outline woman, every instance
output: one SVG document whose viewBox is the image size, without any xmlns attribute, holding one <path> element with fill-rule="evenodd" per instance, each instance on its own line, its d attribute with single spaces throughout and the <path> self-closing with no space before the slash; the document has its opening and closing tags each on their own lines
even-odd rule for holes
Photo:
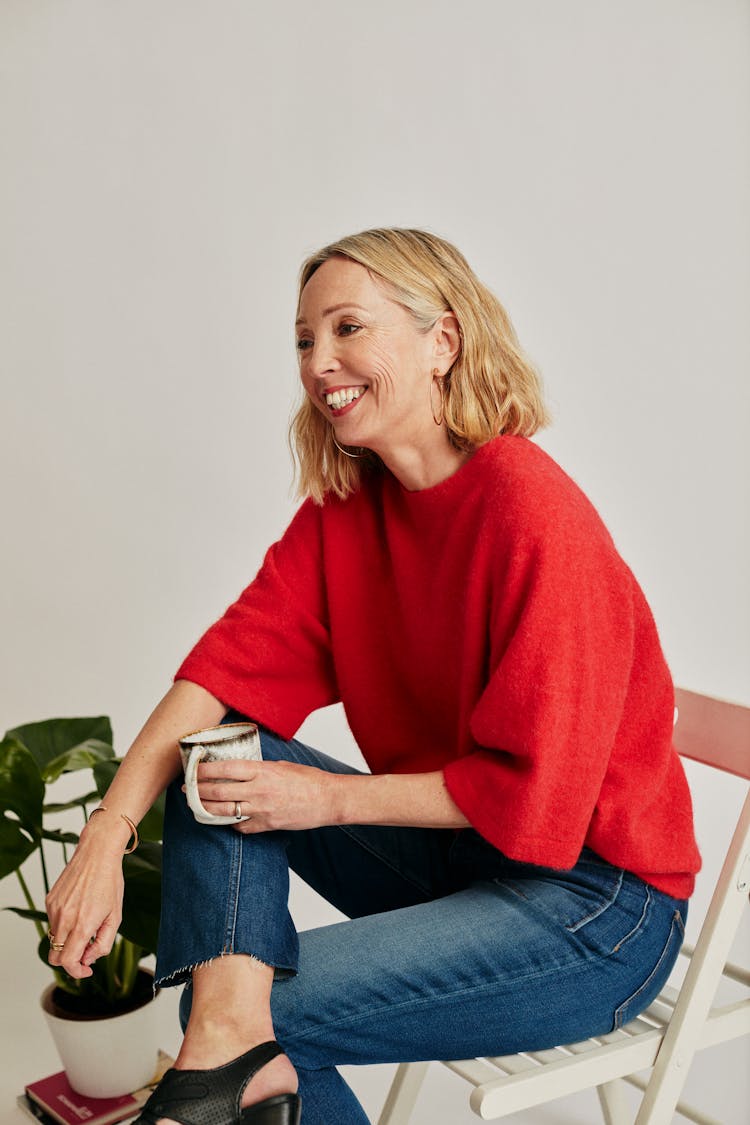
<svg viewBox="0 0 750 1125">
<path fill-rule="evenodd" d="M 47 903 L 58 950 L 49 959 L 80 978 L 111 944 L 120 918 L 122 854 L 131 828 L 167 784 L 163 910 L 157 977 L 162 984 L 188 983 L 182 1007 L 187 1030 L 174 1068 L 154 1095 L 141 1120 L 279 1125 L 297 1120 L 299 1087 L 306 1125 L 367 1121 L 336 1065 L 505 1054 L 608 1032 L 646 1007 L 667 977 L 679 947 L 698 858 L 685 777 L 671 744 L 673 689 L 648 606 L 595 511 L 578 488 L 528 437 L 546 420 L 539 385 L 504 311 L 453 246 L 420 230 L 374 230 L 339 241 L 308 260 L 302 268 L 296 328 L 304 401 L 293 426 L 305 502 L 249 587 L 195 646 L 133 746 Z M 198 825 L 187 809 L 179 777 L 178 736 L 240 713 L 260 723 L 263 761 L 200 766 L 200 799 L 214 814 L 250 816 L 230 828 Z M 292 740 L 309 712 L 339 700 L 372 773 L 364 775 Z M 350 919 L 298 936 L 285 907 L 290 866 Z"/>
</svg>

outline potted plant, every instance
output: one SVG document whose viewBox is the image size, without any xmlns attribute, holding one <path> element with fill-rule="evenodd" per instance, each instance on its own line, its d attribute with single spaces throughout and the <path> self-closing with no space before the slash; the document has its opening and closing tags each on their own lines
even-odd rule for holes
<svg viewBox="0 0 750 1125">
<path fill-rule="evenodd" d="M 159 917 L 163 801 L 161 797 L 138 826 L 141 842 L 137 850 L 123 859 L 124 886 L 123 918 L 111 952 L 95 961 L 92 977 L 74 981 L 61 970 L 48 965 L 54 979 L 41 1000 L 71 1085 L 88 1096 L 103 1097 L 130 1092 L 150 1080 L 155 1064 L 159 1044 L 147 1045 L 145 1034 L 132 1023 L 153 997 L 153 977 L 139 963 L 156 949 Z M 112 744 L 112 728 L 107 716 L 88 718 L 54 719 L 26 724 L 7 731 L 0 745 L 0 879 L 15 873 L 25 905 L 7 908 L 35 926 L 39 956 L 46 965 L 49 951 L 47 916 L 34 899 L 27 878 L 33 864 L 39 863 L 45 895 L 80 837 L 70 828 L 71 810 L 78 810 L 84 824 L 108 787 L 119 765 Z M 79 773 L 84 780 L 79 795 L 59 802 L 48 800 L 48 789 L 63 775 Z M 111 1022 L 104 1036 L 93 1021 L 121 1016 L 127 1025 L 127 1046 L 124 1051 L 113 1049 Z M 77 1049 L 67 1045 L 66 1027 L 82 1039 L 83 1059 L 77 1062 Z M 127 1071 L 119 1079 L 112 1070 L 120 1055 Z M 105 1043 L 106 1054 L 98 1065 L 95 1050 Z"/>
</svg>

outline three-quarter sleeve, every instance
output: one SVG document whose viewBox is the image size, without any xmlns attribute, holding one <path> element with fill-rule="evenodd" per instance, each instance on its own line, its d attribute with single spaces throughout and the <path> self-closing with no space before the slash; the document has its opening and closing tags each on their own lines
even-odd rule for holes
<svg viewBox="0 0 750 1125">
<path fill-rule="evenodd" d="M 180 666 L 174 678 L 194 681 L 226 704 L 271 728 L 285 738 L 291 738 L 306 717 L 316 709 L 338 701 L 339 696 L 332 662 L 321 545 L 320 509 L 309 500 L 302 505 L 283 537 L 268 550 L 257 576 L 215 624 L 207 630 Z"/>
<path fill-rule="evenodd" d="M 594 846 L 599 823 L 611 835 L 613 827 L 631 847 L 639 826 L 622 822 L 620 792 L 611 807 L 618 807 L 621 824 L 607 824 L 609 788 L 629 769 L 644 771 L 644 746 L 654 744 L 663 760 L 670 746 L 672 686 L 649 612 L 633 577 L 603 528 L 580 509 L 545 514 L 516 537 L 512 556 L 501 565 L 490 618 L 492 638 L 487 682 L 473 709 L 469 726 L 476 749 L 445 767 L 445 782 L 453 799 L 480 834 L 512 858 L 565 869 L 575 864 L 585 841 Z M 642 784 L 654 783 L 645 772 Z"/>
</svg>

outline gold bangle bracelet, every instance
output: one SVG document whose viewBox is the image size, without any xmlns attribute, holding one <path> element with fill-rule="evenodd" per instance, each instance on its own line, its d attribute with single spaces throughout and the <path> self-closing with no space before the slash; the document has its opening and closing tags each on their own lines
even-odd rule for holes
<svg viewBox="0 0 750 1125">
<path fill-rule="evenodd" d="M 139 836 L 136 824 L 125 814 L 119 813 L 120 817 L 126 822 L 132 834 L 133 841 L 131 845 L 125 849 L 124 854 L 130 854 L 135 851 L 139 844 Z M 97 812 L 109 811 L 107 806 L 100 805 L 89 814 L 89 819 Z"/>
<path fill-rule="evenodd" d="M 139 844 L 139 836 L 137 828 L 134 822 L 126 815 L 121 813 L 120 816 L 128 825 L 133 835 L 133 841 L 130 847 L 126 848 L 124 854 L 130 854 L 135 851 Z"/>
</svg>

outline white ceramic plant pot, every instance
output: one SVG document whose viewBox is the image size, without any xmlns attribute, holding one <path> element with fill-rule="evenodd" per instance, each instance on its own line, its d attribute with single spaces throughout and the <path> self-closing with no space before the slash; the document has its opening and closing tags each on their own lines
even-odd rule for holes
<svg viewBox="0 0 750 1125">
<path fill-rule="evenodd" d="M 116 1097 L 130 1093 L 144 1086 L 153 1078 L 158 1063 L 159 1041 L 159 1027 L 152 1000 L 126 1013 L 107 1017 L 69 1018 L 55 1006 L 52 996 L 55 986 L 51 985 L 44 992 L 41 1000 L 42 1008 L 70 1085 L 80 1094 L 94 1098 Z"/>
</svg>

